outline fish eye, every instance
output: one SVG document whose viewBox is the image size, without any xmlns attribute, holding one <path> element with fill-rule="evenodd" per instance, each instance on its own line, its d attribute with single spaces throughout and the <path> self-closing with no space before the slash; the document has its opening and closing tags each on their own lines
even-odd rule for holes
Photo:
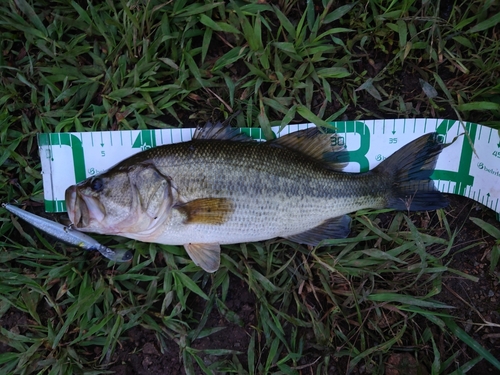
<svg viewBox="0 0 500 375">
<path fill-rule="evenodd" d="M 91 189 L 97 192 L 99 192 L 103 189 L 104 185 L 102 179 L 98 178 L 94 178 L 91 182 Z"/>
</svg>

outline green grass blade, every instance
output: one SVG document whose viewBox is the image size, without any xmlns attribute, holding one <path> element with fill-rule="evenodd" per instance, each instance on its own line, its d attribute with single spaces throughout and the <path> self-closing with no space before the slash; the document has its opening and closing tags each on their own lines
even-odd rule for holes
<svg viewBox="0 0 500 375">
<path fill-rule="evenodd" d="M 34 26 L 46 36 L 48 35 L 47 30 L 38 16 L 33 9 L 26 1 L 27 0 L 15 0 L 16 5 L 18 6 L 21 11 L 25 14 Z"/>
<path fill-rule="evenodd" d="M 469 34 L 470 34 L 479 32 L 493 27 L 500 23 L 500 13 L 496 13 L 496 14 L 489 18 L 481 22 L 470 29 L 465 32 Z"/>
<path fill-rule="evenodd" d="M 488 351 L 462 329 L 458 327 L 458 326 L 454 320 L 450 318 L 443 318 L 443 320 L 447 326 L 455 336 L 457 336 L 460 340 L 466 344 L 494 366 L 498 370 L 500 370 L 500 360 L 496 358 Z"/>
</svg>

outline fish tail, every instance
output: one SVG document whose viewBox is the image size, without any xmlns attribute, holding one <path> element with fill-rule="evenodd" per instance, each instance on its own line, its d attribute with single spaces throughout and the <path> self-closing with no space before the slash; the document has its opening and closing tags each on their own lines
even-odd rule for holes
<svg viewBox="0 0 500 375">
<path fill-rule="evenodd" d="M 389 175 L 392 182 L 387 195 L 387 207 L 404 211 L 408 210 L 413 211 L 433 210 L 447 206 L 448 202 L 442 193 L 438 191 L 430 177 L 434 171 L 438 157 L 442 150 L 447 146 L 439 141 L 437 133 L 431 133 L 420 137 L 400 149 L 375 168 L 374 172 L 377 172 L 385 176 Z"/>
</svg>

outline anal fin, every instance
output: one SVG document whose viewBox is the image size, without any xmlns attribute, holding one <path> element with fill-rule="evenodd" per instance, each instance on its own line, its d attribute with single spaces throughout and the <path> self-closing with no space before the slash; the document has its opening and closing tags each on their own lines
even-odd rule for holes
<svg viewBox="0 0 500 375">
<path fill-rule="evenodd" d="M 298 234 L 286 237 L 288 239 L 294 242 L 315 246 L 317 246 L 322 240 L 344 238 L 349 236 L 351 219 L 347 214 L 339 217 L 328 219 L 319 226 Z"/>
<path fill-rule="evenodd" d="M 183 244 L 186 251 L 195 264 L 200 267 L 207 272 L 212 273 L 218 270 L 220 265 L 220 246 L 218 243 L 200 244 L 188 243 L 190 244 Z"/>
</svg>

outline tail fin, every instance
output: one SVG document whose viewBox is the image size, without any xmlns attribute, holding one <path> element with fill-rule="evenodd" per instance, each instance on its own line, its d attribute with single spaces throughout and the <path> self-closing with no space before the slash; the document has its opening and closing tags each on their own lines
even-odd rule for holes
<svg viewBox="0 0 500 375">
<path fill-rule="evenodd" d="M 448 203 L 444 196 L 435 188 L 434 183 L 430 178 L 434 170 L 439 154 L 446 145 L 439 142 L 437 133 L 431 133 L 420 137 L 403 147 L 374 169 L 374 172 L 389 176 L 392 180 L 391 190 L 388 194 L 387 199 L 387 207 L 392 209 L 407 211 L 434 210 L 440 208 L 446 207 Z"/>
</svg>

